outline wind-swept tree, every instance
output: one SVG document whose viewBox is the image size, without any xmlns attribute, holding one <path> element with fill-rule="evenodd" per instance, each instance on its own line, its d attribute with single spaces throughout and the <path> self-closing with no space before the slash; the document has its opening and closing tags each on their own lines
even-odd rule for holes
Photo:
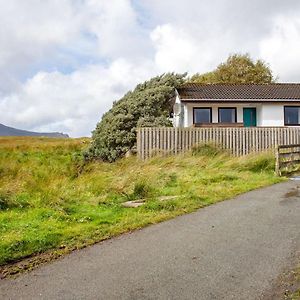
<svg viewBox="0 0 300 300">
<path fill-rule="evenodd" d="M 179 74 L 170 73 L 155 77 L 137 86 L 134 90 L 129 92 L 122 98 L 118 101 L 114 103 L 112 108 L 108 112 L 103 115 L 102 119 L 97 125 L 92 135 L 92 142 L 90 148 L 85 154 L 88 159 L 96 158 L 108 161 L 113 161 L 122 156 L 129 150 L 133 148 L 136 143 L 136 127 L 167 126 L 172 125 L 169 119 L 172 110 L 175 88 L 181 85 L 184 81 L 185 74 Z"/>
</svg>

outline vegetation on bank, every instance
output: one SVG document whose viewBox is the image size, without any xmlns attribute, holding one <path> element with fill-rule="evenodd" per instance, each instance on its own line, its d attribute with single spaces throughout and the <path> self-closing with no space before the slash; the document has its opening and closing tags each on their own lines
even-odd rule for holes
<svg viewBox="0 0 300 300">
<path fill-rule="evenodd" d="M 143 162 L 134 157 L 119 160 L 115 163 L 93 162 L 83 165 L 81 153 L 89 143 L 89 139 L 77 139 L 61 140 L 37 138 L 0 138 L 0 265 L 52 249 L 76 249 L 128 231 L 165 220 L 231 197 L 244 192 L 278 182 L 280 179 L 274 175 L 274 160 L 271 154 L 234 158 L 208 145 L 198 146 L 192 153 L 164 158 L 159 157 Z M 146 204 L 138 208 L 124 208 L 121 204 L 125 201 L 146 198 Z M 179 197 L 161 202 L 158 197 L 170 195 Z"/>
<path fill-rule="evenodd" d="M 297 287 L 297 291 L 295 291 L 287 295 L 286 299 L 289 300 L 300 300 L 300 265 L 298 265 L 294 272 L 294 276 L 292 284 Z"/>
</svg>

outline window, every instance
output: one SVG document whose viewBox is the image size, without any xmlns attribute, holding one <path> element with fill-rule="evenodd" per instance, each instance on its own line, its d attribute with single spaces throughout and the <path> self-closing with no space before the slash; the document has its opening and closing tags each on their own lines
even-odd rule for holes
<svg viewBox="0 0 300 300">
<path fill-rule="evenodd" d="M 218 117 L 219 123 L 235 123 L 237 122 L 236 109 L 237 108 L 219 108 L 218 113 Z"/>
<path fill-rule="evenodd" d="M 212 112 L 211 108 L 194 108 L 193 111 L 194 124 L 204 124 L 211 123 L 212 121 Z"/>
<path fill-rule="evenodd" d="M 300 125 L 300 107 L 294 106 L 285 106 L 284 109 L 284 121 L 285 125 Z"/>
</svg>

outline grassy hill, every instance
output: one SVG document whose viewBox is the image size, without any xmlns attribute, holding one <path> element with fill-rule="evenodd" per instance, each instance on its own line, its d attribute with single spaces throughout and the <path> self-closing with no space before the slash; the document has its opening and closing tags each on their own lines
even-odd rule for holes
<svg viewBox="0 0 300 300">
<path fill-rule="evenodd" d="M 88 139 L 7 138 L 6 138 L 0 138 L 0 266 L 30 256 L 40 255 L 44 252 L 51 253 L 64 253 L 128 231 L 171 218 L 254 189 L 275 183 L 281 180 L 274 175 L 274 161 L 271 153 L 241 158 L 233 158 L 210 146 L 202 146 L 187 154 L 164 158 L 157 157 L 144 162 L 134 157 L 120 160 L 114 163 L 93 162 L 84 166 L 79 153 L 90 143 Z M 146 197 L 146 204 L 138 208 L 123 208 L 122 202 Z M 179 196 L 175 199 L 160 201 L 159 196 Z"/>
</svg>

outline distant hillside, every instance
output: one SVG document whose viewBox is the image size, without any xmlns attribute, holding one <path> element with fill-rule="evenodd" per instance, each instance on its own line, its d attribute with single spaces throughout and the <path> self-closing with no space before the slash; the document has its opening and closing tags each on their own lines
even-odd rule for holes
<svg viewBox="0 0 300 300">
<path fill-rule="evenodd" d="M 17 129 L 0 124 L 0 136 L 31 136 L 42 137 L 61 138 L 69 138 L 68 134 L 59 133 L 59 132 L 44 133 L 34 132 L 23 130 Z"/>
</svg>

